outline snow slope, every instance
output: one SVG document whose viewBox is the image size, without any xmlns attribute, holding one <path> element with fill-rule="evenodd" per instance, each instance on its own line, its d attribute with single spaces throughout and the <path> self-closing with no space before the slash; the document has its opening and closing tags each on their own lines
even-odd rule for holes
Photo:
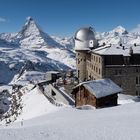
<svg viewBox="0 0 140 140">
<path fill-rule="evenodd" d="M 58 107 L 55 106 L 49 102 L 46 98 L 41 92 L 37 86 L 36 88 L 35 88 L 29 92 L 25 94 L 22 98 L 23 108 L 21 115 L 18 117 L 17 121 L 30 119 L 36 117 L 52 112 L 59 109 L 58 108 Z"/>
<path fill-rule="evenodd" d="M 129 104 L 121 106 L 103 109 L 93 110 L 79 110 L 71 108 L 67 108 L 59 110 L 59 111 L 48 114 L 47 115 L 30 120 L 17 123 L 11 125 L 7 127 L 2 127 L 0 128 L 0 132 L 1 140 L 17 140 L 21 139 L 25 140 L 39 140 L 37 139 L 46 140 L 81 140 L 133 140 L 139 140 L 140 136 L 140 125 L 139 127 L 140 122 L 139 117 L 140 119 L 140 114 L 139 110 L 140 106 L 140 103 L 132 103 L 134 104 Z"/>
</svg>

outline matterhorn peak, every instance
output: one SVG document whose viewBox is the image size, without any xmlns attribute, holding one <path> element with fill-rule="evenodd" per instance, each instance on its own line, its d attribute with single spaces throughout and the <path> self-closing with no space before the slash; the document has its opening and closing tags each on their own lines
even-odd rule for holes
<svg viewBox="0 0 140 140">
<path fill-rule="evenodd" d="M 25 19 L 28 21 L 30 21 L 34 19 L 30 16 Z"/>
<path fill-rule="evenodd" d="M 43 32 L 43 31 L 37 23 L 36 25 L 36 23 L 33 19 L 32 17 L 27 17 L 26 20 L 26 22 L 19 33 L 18 32 L 17 37 L 19 41 L 20 46 L 22 47 L 26 47 L 30 48 L 28 47 L 32 48 L 30 47 L 39 48 L 44 46 L 47 47 L 55 47 L 57 46 L 62 47 L 62 46 L 50 37 L 47 33 Z"/>
<path fill-rule="evenodd" d="M 34 20 L 33 19 L 32 17 L 28 17 L 27 16 L 26 21 L 23 27 L 22 26 L 22 30 L 19 32 L 21 36 L 22 35 L 24 37 L 29 37 L 31 35 L 35 35 L 33 36 L 40 35 L 41 30 Z"/>
<path fill-rule="evenodd" d="M 32 25 L 32 24 L 38 28 L 37 24 L 36 23 L 31 16 L 30 16 L 26 18 L 25 26 L 27 26 Z"/>
</svg>

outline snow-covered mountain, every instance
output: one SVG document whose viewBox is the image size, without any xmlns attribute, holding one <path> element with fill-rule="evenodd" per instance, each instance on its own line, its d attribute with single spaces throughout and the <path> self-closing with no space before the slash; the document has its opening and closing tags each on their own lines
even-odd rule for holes
<svg viewBox="0 0 140 140">
<path fill-rule="evenodd" d="M 17 35 L 16 38 L 19 39 L 19 43 L 21 47 L 35 47 L 37 48 L 42 47 L 53 48 L 51 47 L 55 48 L 58 47 L 63 48 L 63 46 L 58 43 L 54 40 L 47 34 L 41 30 L 41 29 L 31 17 L 28 17 L 25 24 L 22 29 Z"/>
<path fill-rule="evenodd" d="M 0 34 L 0 61 L 6 65 L 6 69 L 11 73 L 11 77 L 7 78 L 7 84 L 11 79 L 12 81 L 13 76 L 15 73 L 17 74 L 26 62 L 31 61 L 37 71 L 56 70 L 65 70 L 71 68 L 75 68 L 76 63 L 75 62 L 75 57 L 74 48 L 73 37 L 66 37 L 62 38 L 54 36 L 51 36 L 44 32 L 36 22 L 30 17 L 28 17 L 24 25 L 20 31 L 16 33 L 4 33 Z M 140 35 L 136 29 L 135 30 L 134 32 L 129 32 L 124 28 L 125 27 L 119 26 L 108 32 L 98 33 L 97 31 L 96 36 L 96 37 L 99 41 L 99 45 L 106 44 L 121 44 L 119 43 L 128 44 L 140 44 Z M 1 73 L 5 73 L 3 72 L 5 68 L 1 67 L 0 72 Z M 0 80 L 2 84 L 2 80 L 0 76 Z"/>
<path fill-rule="evenodd" d="M 97 32 L 96 37 L 99 40 L 99 44 L 102 45 L 103 43 L 108 44 L 121 44 L 119 43 L 126 44 L 133 44 L 131 45 L 135 44 L 133 43 L 140 44 L 140 39 L 139 41 L 140 35 L 140 34 L 139 34 L 136 32 L 128 32 L 124 27 L 120 26 L 117 27 L 112 30 L 108 32 L 98 33 Z"/>
<path fill-rule="evenodd" d="M 56 37 L 52 37 L 43 31 L 31 17 L 26 18 L 26 22 L 22 28 L 18 33 L 4 33 L 0 34 L 0 61 L 1 61 L 0 65 L 1 69 L 0 68 L 0 73 L 3 73 L 3 75 L 6 75 L 6 72 L 11 73 L 11 75 L 3 81 L 2 77 L 0 77 L 0 82 L 2 83 L 6 83 L 10 82 L 15 74 L 17 74 L 20 70 L 25 64 L 27 62 L 31 62 L 33 66 L 34 66 L 36 71 L 58 70 L 66 70 L 70 68 L 75 68 L 75 54 L 72 50 L 73 47 L 71 46 L 70 42 L 66 40 L 62 42 L 61 39 L 57 40 Z M 1 64 L 1 63 L 6 65 L 4 68 Z M 6 71 L 5 71 L 5 67 L 6 67 Z"/>
</svg>

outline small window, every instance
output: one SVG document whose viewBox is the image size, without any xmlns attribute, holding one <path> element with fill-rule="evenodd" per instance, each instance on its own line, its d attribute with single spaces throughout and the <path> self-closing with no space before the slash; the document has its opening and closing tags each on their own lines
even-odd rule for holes
<svg viewBox="0 0 140 140">
<path fill-rule="evenodd" d="M 99 75 L 100 73 L 100 67 L 99 69 Z"/>
<path fill-rule="evenodd" d="M 89 42 L 89 47 L 94 47 L 94 42 L 95 41 L 91 40 Z"/>
<path fill-rule="evenodd" d="M 99 64 L 100 62 L 100 56 L 99 58 Z"/>
<path fill-rule="evenodd" d="M 136 96 L 138 96 L 138 91 L 136 89 Z"/>
<path fill-rule="evenodd" d="M 96 66 L 96 74 L 98 72 L 98 68 Z"/>
<path fill-rule="evenodd" d="M 98 57 L 96 57 L 96 62 L 98 62 Z"/>
<path fill-rule="evenodd" d="M 136 84 L 139 84 L 138 79 L 138 77 L 136 77 Z"/>
<path fill-rule="evenodd" d="M 138 67 L 136 70 L 136 73 L 140 72 L 139 71 Z"/>
<path fill-rule="evenodd" d="M 78 58 L 78 64 L 80 64 L 80 60 Z"/>
<path fill-rule="evenodd" d="M 137 91 L 136 89 L 136 96 L 140 97 L 140 91 Z"/>
<path fill-rule="evenodd" d="M 78 69 L 78 79 L 80 75 L 80 71 Z"/>
</svg>

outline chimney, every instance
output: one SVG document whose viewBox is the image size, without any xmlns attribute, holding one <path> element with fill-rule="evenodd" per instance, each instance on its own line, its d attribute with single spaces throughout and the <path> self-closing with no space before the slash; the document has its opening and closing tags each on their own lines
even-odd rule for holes
<svg viewBox="0 0 140 140">
<path fill-rule="evenodd" d="M 134 44 L 135 48 L 137 46 L 135 42 Z"/>
<path fill-rule="evenodd" d="M 125 50 L 125 46 L 122 46 L 122 49 Z"/>
</svg>

